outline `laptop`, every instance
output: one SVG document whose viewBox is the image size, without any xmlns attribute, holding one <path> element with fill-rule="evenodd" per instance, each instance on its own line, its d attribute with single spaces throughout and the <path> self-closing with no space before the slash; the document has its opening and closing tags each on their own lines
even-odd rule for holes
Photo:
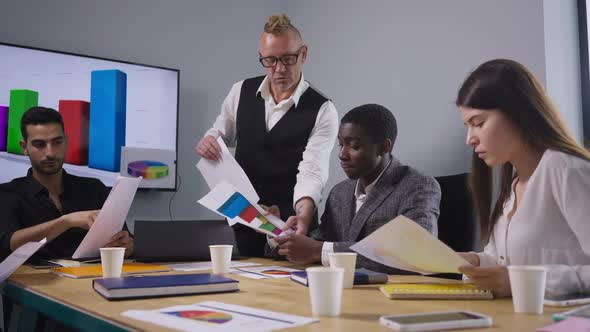
<svg viewBox="0 0 590 332">
<path fill-rule="evenodd" d="M 210 261 L 209 245 L 218 244 L 233 244 L 232 259 L 239 259 L 239 255 L 233 229 L 229 226 L 225 220 L 184 220 L 168 221 L 136 220 L 134 227 L 134 257 L 136 261 L 143 262 L 201 261 Z"/>
</svg>

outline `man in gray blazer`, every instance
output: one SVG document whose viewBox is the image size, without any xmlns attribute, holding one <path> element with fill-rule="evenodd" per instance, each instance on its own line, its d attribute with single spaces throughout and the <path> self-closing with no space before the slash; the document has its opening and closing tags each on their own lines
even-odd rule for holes
<svg viewBox="0 0 590 332">
<path fill-rule="evenodd" d="M 397 134 L 397 125 L 393 114 L 382 105 L 368 104 L 354 108 L 342 118 L 338 135 L 340 164 L 349 179 L 337 184 L 329 194 L 320 226 L 311 232 L 309 236 L 293 234 L 276 238 L 278 254 L 284 256 L 293 263 L 308 264 L 319 262 L 328 265 L 328 254 L 332 252 L 348 252 L 353 244 L 361 240 L 397 216 L 403 215 L 413 220 L 436 236 L 441 192 L 437 181 L 432 177 L 421 174 L 413 168 L 401 164 L 391 153 Z M 390 274 L 403 272 L 359 256 L 357 260 L 357 268 L 365 268 Z M 268 242 L 267 253 L 272 256 L 277 254 L 276 244 Z M 287 226 L 295 225 L 296 221 L 290 218 Z"/>
</svg>

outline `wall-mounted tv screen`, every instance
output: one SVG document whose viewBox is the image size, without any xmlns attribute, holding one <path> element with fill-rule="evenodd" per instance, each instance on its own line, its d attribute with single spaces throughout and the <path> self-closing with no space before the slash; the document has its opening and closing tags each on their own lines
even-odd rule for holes
<svg viewBox="0 0 590 332">
<path fill-rule="evenodd" d="M 176 190 L 179 70 L 154 66 L 2 43 L 0 43 L 0 183 L 7 182 L 14 178 L 25 176 L 30 166 L 29 158 L 23 155 L 19 142 L 23 138 L 19 128 L 23 112 L 34 106 L 48 107 L 59 111 L 63 118 L 68 145 L 63 168 L 70 174 L 99 178 L 106 186 L 112 186 L 118 176 L 143 176 L 140 188 Z"/>
</svg>

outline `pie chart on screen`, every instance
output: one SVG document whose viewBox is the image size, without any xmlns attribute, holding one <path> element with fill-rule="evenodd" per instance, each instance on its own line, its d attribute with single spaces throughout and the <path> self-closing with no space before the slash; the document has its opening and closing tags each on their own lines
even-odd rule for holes
<svg viewBox="0 0 590 332">
<path fill-rule="evenodd" d="M 164 313 L 175 316 L 214 324 L 221 324 L 229 322 L 233 318 L 231 315 L 221 312 L 210 311 L 198 310 L 185 310 L 181 311 L 164 312 Z"/>
<path fill-rule="evenodd" d="M 145 179 L 160 179 L 165 177 L 169 175 L 169 166 L 166 164 L 158 161 L 144 160 L 139 160 L 128 163 L 127 168 L 127 173 L 131 176 L 137 177 L 141 176 Z"/>
</svg>

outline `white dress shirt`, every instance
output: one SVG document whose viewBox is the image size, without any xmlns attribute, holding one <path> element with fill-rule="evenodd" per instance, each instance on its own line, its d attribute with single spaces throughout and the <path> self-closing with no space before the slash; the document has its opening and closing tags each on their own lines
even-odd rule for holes
<svg viewBox="0 0 590 332">
<path fill-rule="evenodd" d="M 370 184 L 363 189 L 359 179 L 357 181 L 354 194 L 355 198 L 355 213 L 359 211 L 359 210 L 366 201 L 367 196 L 368 196 L 370 191 L 374 188 L 376 184 L 391 162 L 391 159 L 383 169 L 377 178 Z M 321 261 L 323 266 L 329 266 L 329 254 L 334 252 L 334 243 L 332 242 L 325 241 L 322 246 Z"/>
<path fill-rule="evenodd" d="M 323 189 L 328 179 L 330 155 L 336 139 L 338 130 L 338 113 L 333 103 L 329 99 L 320 108 L 316 118 L 315 124 L 311 132 L 298 169 L 297 180 L 294 190 L 293 204 L 303 197 L 310 197 L 317 207 L 321 200 Z M 222 137 L 227 146 L 232 147 L 236 146 L 236 121 L 241 89 L 243 80 L 233 85 L 222 105 L 221 112 L 211 129 L 206 132 L 205 136 L 210 135 L 215 138 Z M 293 105 L 297 105 L 302 94 L 309 88 L 310 84 L 301 75 L 301 79 L 292 95 L 286 100 L 276 103 L 270 92 L 268 77 L 265 77 L 257 91 L 265 101 L 265 114 L 267 131 L 271 130 L 276 123 L 280 120 Z"/>
<path fill-rule="evenodd" d="M 528 182 L 522 198 L 511 220 L 507 220 L 507 215 L 512 211 L 515 197 L 514 185 L 510 196 L 503 207 L 503 212 L 493 229 L 489 242 L 479 256 L 481 266 L 492 265 L 543 265 L 547 267 L 546 294 L 560 294 L 576 292 L 590 292 L 590 162 L 565 153 L 547 149 Z"/>
</svg>

